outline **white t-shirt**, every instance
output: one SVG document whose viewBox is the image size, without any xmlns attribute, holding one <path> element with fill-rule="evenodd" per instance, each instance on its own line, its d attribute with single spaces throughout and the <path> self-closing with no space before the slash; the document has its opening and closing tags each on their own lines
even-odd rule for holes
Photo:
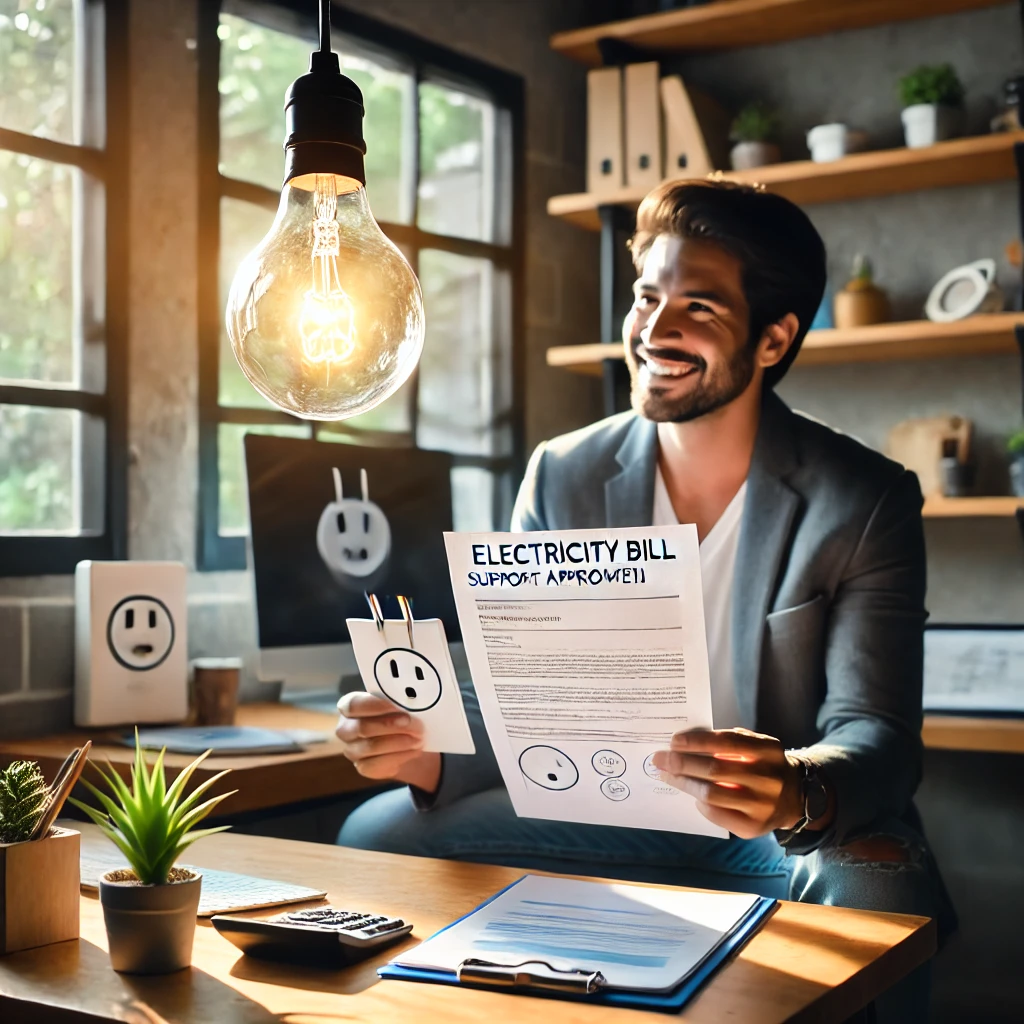
<svg viewBox="0 0 1024 1024">
<path fill-rule="evenodd" d="M 714 728 L 732 728 L 740 725 L 733 673 L 732 644 L 732 607 L 733 581 L 747 484 L 745 480 L 716 524 L 699 545 L 705 625 L 708 651 Z M 655 479 L 652 526 L 677 525 L 678 521 L 659 467 Z"/>
</svg>

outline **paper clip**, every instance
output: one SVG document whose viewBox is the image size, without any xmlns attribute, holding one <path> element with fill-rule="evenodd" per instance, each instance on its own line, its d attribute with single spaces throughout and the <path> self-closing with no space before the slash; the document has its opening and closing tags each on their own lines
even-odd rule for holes
<svg viewBox="0 0 1024 1024">
<path fill-rule="evenodd" d="M 514 965 L 503 965 L 480 959 L 471 958 L 463 961 L 457 969 L 458 982 L 500 987 L 518 987 L 540 989 L 581 994 L 591 994 L 598 991 L 606 985 L 606 979 L 601 972 L 582 969 L 559 970 L 545 961 L 533 960 Z M 551 974 L 539 973 L 530 967 L 543 968 Z"/>
<path fill-rule="evenodd" d="M 409 647 L 411 650 L 415 650 L 413 623 L 413 617 L 410 603 L 406 597 L 398 594 L 397 598 L 408 633 Z"/>
<path fill-rule="evenodd" d="M 368 602 L 374 622 L 377 628 L 378 632 L 383 633 L 384 629 L 384 620 L 378 599 L 375 594 L 364 592 L 364 596 Z"/>
</svg>

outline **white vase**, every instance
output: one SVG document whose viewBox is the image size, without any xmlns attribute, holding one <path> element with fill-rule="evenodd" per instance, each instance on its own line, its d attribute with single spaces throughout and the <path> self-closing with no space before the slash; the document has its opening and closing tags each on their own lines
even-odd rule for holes
<svg viewBox="0 0 1024 1024">
<path fill-rule="evenodd" d="M 907 148 L 920 148 L 930 146 L 940 141 L 954 137 L 959 132 L 962 112 L 960 108 L 951 107 L 934 104 L 916 104 L 903 109 L 901 113 Z"/>
<path fill-rule="evenodd" d="M 731 166 L 735 170 L 745 170 L 780 162 L 780 149 L 775 143 L 763 142 L 740 142 L 733 147 L 730 153 Z"/>
</svg>

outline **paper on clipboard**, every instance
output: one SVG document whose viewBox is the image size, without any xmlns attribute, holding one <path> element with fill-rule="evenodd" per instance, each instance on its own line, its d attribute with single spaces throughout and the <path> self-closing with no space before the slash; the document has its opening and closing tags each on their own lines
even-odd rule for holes
<svg viewBox="0 0 1024 1024">
<path fill-rule="evenodd" d="M 681 728 L 712 727 L 711 697 L 696 527 L 689 525 L 661 527 L 495 534 L 445 534 L 450 570 L 467 655 L 484 722 L 515 810 L 519 816 L 682 832 L 723 837 L 728 833 L 701 815 L 693 798 L 665 782 L 650 760 L 654 752 L 668 748 L 671 735 Z"/>
<path fill-rule="evenodd" d="M 385 698 L 421 721 L 425 727 L 423 751 L 453 754 L 474 754 L 475 749 L 442 622 L 438 619 L 415 620 L 411 640 L 406 621 L 384 620 L 380 629 L 373 620 L 347 619 L 346 623 L 362 680 L 367 692 Z"/>
</svg>

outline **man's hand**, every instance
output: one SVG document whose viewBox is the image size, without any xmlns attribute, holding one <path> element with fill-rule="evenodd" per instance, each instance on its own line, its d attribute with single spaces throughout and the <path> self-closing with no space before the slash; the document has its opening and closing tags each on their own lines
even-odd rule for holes
<svg viewBox="0 0 1024 1024">
<path fill-rule="evenodd" d="M 422 752 L 423 727 L 421 722 L 385 699 L 363 692 L 353 692 L 344 695 L 337 704 L 341 717 L 335 733 L 342 742 L 344 755 L 352 761 L 358 773 L 370 779 L 402 781 L 431 793 L 437 790 L 440 779 L 441 763 L 439 754 Z"/>
<path fill-rule="evenodd" d="M 782 744 L 775 738 L 744 729 L 714 730 L 697 729 L 673 734 L 670 750 L 654 753 L 653 764 L 662 771 L 667 782 L 696 798 L 698 808 L 707 819 L 744 839 L 755 838 L 777 829 L 793 827 L 804 814 L 800 767 L 786 757 Z M 824 818 L 814 825 L 823 828 Z"/>
</svg>

